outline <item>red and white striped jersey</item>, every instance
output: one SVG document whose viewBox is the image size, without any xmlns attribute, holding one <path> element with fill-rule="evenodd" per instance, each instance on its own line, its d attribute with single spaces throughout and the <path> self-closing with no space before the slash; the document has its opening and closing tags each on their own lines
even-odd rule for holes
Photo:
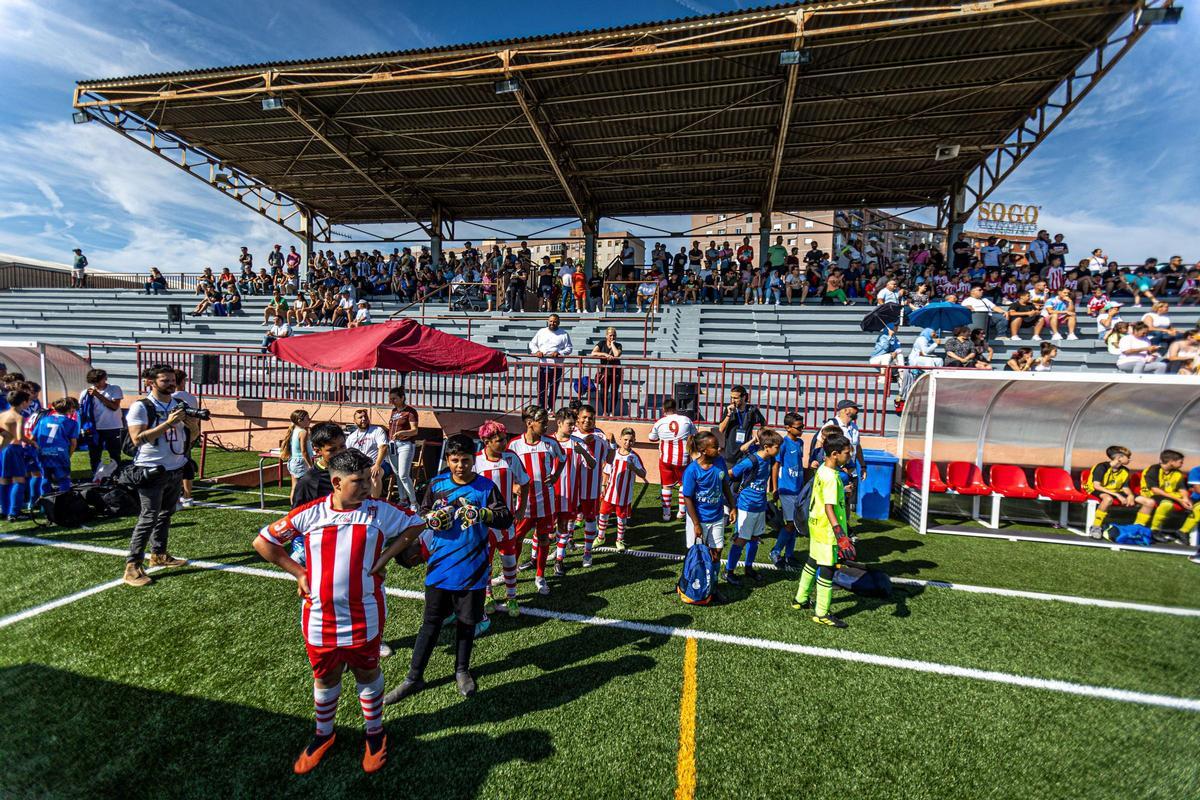
<svg viewBox="0 0 1200 800">
<path fill-rule="evenodd" d="M 631 504 L 633 496 L 633 488 L 635 477 L 634 468 L 644 468 L 637 454 L 632 451 L 626 455 L 616 452 L 613 457 L 613 463 L 604 465 L 604 473 L 610 477 L 604 492 L 603 501 L 615 506 L 626 506 Z"/>
<path fill-rule="evenodd" d="M 526 485 L 530 479 L 523 466 L 520 458 L 513 452 L 505 450 L 499 460 L 491 461 L 483 450 L 476 454 L 475 472 L 492 481 L 496 486 L 511 509 L 514 503 L 513 492 L 516 487 Z M 510 526 L 506 531 L 490 530 L 493 534 L 503 533 L 507 535 L 499 538 L 511 538 L 514 534 L 514 526 Z"/>
<path fill-rule="evenodd" d="M 557 507 L 560 512 L 568 511 L 574 508 L 579 498 L 582 472 L 586 465 L 579 453 L 574 449 L 579 440 L 573 435 L 566 441 L 556 440 L 564 453 L 564 467 L 555 485 L 555 492 L 557 499 Z"/>
<path fill-rule="evenodd" d="M 295 508 L 285 517 L 263 528 L 259 535 L 276 545 L 287 546 L 296 536 L 303 536 L 310 595 L 301 602 L 301 625 L 306 641 L 313 646 L 328 647 L 364 644 L 376 638 L 382 631 L 386 612 L 382 578 L 368 573 L 387 544 L 410 527 L 424 524 L 421 517 L 405 508 L 381 500 L 367 499 L 355 510 L 337 511 L 332 508 L 330 495 Z"/>
<path fill-rule="evenodd" d="M 557 506 L 554 486 L 547 480 L 563 462 L 565 457 L 561 447 L 553 438 L 542 436 L 537 444 L 528 444 L 523 435 L 510 442 L 508 449 L 518 456 L 530 480 L 529 507 L 526 514 L 529 518 L 538 519 L 554 516 L 557 512 Z"/>
<path fill-rule="evenodd" d="M 579 499 L 583 501 L 598 500 L 600 497 L 604 468 L 611 446 L 601 431 L 596 430 L 589 434 L 576 433 L 575 436 L 591 454 L 597 463 L 589 469 L 585 463 L 580 463 L 580 482 Z"/>
<path fill-rule="evenodd" d="M 659 456 L 662 463 L 670 466 L 683 467 L 691 460 L 687 448 L 687 439 L 697 433 L 693 423 L 687 416 L 680 414 L 670 414 L 656 421 L 649 434 L 650 441 L 659 441 Z"/>
</svg>

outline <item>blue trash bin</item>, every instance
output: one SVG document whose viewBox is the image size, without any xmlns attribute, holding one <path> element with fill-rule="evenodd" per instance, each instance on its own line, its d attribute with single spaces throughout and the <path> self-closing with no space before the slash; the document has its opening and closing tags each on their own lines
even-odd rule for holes
<svg viewBox="0 0 1200 800">
<path fill-rule="evenodd" d="M 874 449 L 863 449 L 865 467 L 864 474 L 861 478 L 856 506 L 856 511 L 860 518 L 878 520 L 888 519 L 890 515 L 890 499 L 896 466 L 899 458 L 885 451 Z"/>
</svg>

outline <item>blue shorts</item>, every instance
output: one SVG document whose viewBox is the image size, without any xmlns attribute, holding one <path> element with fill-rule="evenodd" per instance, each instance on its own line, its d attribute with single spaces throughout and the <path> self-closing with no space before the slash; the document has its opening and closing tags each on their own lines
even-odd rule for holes
<svg viewBox="0 0 1200 800">
<path fill-rule="evenodd" d="M 23 479 L 29 476 L 22 446 L 18 444 L 11 444 L 0 449 L 0 479 L 12 479 L 16 478 Z"/>
<path fill-rule="evenodd" d="M 39 453 L 37 449 L 33 447 L 26 446 L 22 447 L 26 468 L 27 474 L 41 474 L 42 470 Z"/>
<path fill-rule="evenodd" d="M 41 464 L 41 469 L 43 477 L 55 483 L 59 483 L 70 478 L 71 474 L 71 467 L 69 462 L 56 456 L 48 456 L 44 454 L 40 458 Z"/>
</svg>

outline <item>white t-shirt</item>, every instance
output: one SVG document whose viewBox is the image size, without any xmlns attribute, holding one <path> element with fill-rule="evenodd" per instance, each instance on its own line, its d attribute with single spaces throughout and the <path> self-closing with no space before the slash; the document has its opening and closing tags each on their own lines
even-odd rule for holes
<svg viewBox="0 0 1200 800">
<path fill-rule="evenodd" d="M 97 400 L 92 403 L 96 430 L 118 430 L 124 427 L 120 408 L 110 409 Z M 110 384 L 98 392 L 110 400 L 119 402 L 124 396 L 121 388 L 115 385 Z M 79 397 L 81 404 L 87 393 L 86 389 Z"/>
<path fill-rule="evenodd" d="M 1117 360 L 1117 365 L 1135 364 L 1141 362 L 1147 362 L 1153 359 L 1153 354 L 1149 352 L 1126 353 L 1130 350 L 1148 347 L 1152 344 L 1147 339 L 1138 337 L 1133 334 L 1126 334 L 1119 339 L 1118 348 L 1120 354 Z"/>
<path fill-rule="evenodd" d="M 880 290 L 877 296 L 878 301 L 882 304 L 891 303 L 902 304 L 902 297 L 899 290 L 891 290 L 886 288 Z M 799 276 L 789 276 L 790 277 L 795 277 L 798 284 L 800 279 Z"/>
<path fill-rule="evenodd" d="M 369 309 L 365 308 L 360 308 L 356 313 L 355 318 L 356 322 L 362 324 L 371 323 L 371 317 Z"/>
<path fill-rule="evenodd" d="M 177 390 L 173 395 L 174 398 L 182 402 L 190 408 L 199 408 L 199 403 L 195 395 L 185 390 Z"/>
<path fill-rule="evenodd" d="M 162 466 L 169 470 L 181 469 L 188 461 L 186 426 L 181 422 L 174 425 L 152 442 L 142 442 L 133 463 L 138 467 Z M 151 395 L 147 396 L 154 409 L 154 419 L 149 418 L 145 404 L 139 400 L 130 406 L 127 417 L 129 426 L 155 427 L 166 419 L 172 409 L 179 405 L 179 401 L 173 397 L 165 406 Z"/>
<path fill-rule="evenodd" d="M 356 449 L 368 456 L 373 461 L 377 460 L 380 447 L 387 447 L 387 436 L 385 430 L 379 425 L 369 425 L 365 431 L 357 427 L 346 437 L 346 448 Z"/>
<path fill-rule="evenodd" d="M 1147 323 L 1150 327 L 1161 329 L 1171 328 L 1171 321 L 1169 316 L 1163 315 L 1153 312 L 1148 312 L 1143 317 L 1143 321 Z"/>
<path fill-rule="evenodd" d="M 849 440 L 855 459 L 857 458 L 857 452 L 860 436 L 860 432 L 856 422 L 851 422 L 844 424 L 836 417 L 834 417 L 824 423 L 821 428 L 827 427 L 831 425 L 835 425 L 839 427 L 845 437 Z"/>
<path fill-rule="evenodd" d="M 974 312 L 992 312 L 997 310 L 997 306 L 993 302 L 986 298 L 980 298 L 968 297 L 961 302 L 962 306 L 967 308 Z"/>
<path fill-rule="evenodd" d="M 275 338 L 286 338 L 292 334 L 292 328 L 290 324 L 286 323 L 282 325 L 272 325 L 268 330 L 268 335 Z"/>
</svg>

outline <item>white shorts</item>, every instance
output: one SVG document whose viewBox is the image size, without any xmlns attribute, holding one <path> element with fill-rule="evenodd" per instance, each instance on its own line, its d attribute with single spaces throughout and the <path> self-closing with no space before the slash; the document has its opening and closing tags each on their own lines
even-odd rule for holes
<svg viewBox="0 0 1200 800">
<path fill-rule="evenodd" d="M 798 505 L 798 495 L 794 495 L 778 494 L 782 515 L 785 522 L 795 522 Z"/>
<path fill-rule="evenodd" d="M 706 523 L 701 523 L 702 532 L 704 544 L 709 548 L 719 550 L 724 548 L 724 532 L 727 518 L 723 517 L 717 521 Z M 685 528 L 686 532 L 685 545 L 689 548 L 696 542 L 697 538 L 692 519 L 690 514 L 685 517 Z"/>
<path fill-rule="evenodd" d="M 738 508 L 737 515 L 737 528 L 736 539 L 747 540 L 762 536 L 765 531 L 765 511 L 746 511 Z"/>
</svg>

